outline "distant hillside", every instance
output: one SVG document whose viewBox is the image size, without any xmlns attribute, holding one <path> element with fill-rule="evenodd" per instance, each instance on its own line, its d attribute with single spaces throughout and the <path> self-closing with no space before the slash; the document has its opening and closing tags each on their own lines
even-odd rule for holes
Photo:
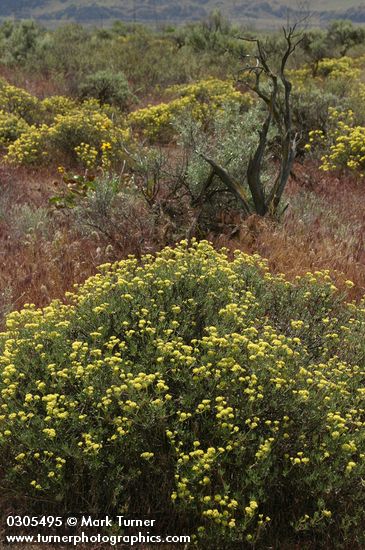
<svg viewBox="0 0 365 550">
<path fill-rule="evenodd" d="M 54 24 L 59 21 L 75 21 L 86 23 L 105 24 L 115 19 L 153 23 L 164 22 L 180 22 L 200 19 L 206 16 L 214 9 L 218 9 L 226 16 L 233 20 L 250 23 L 259 27 L 268 26 L 276 26 L 284 21 L 289 13 L 295 17 L 297 3 L 289 0 L 270 0 L 266 1 L 244 0 L 0 0 L 0 18 L 34 18 L 46 24 Z M 319 0 L 310 3 L 314 23 L 322 23 L 335 18 L 344 18 L 349 19 L 356 23 L 365 23 L 365 0 Z"/>
</svg>

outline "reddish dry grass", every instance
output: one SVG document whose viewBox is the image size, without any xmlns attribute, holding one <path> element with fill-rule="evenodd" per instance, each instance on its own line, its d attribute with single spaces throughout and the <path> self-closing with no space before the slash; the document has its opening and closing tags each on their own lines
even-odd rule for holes
<svg viewBox="0 0 365 550">
<path fill-rule="evenodd" d="M 312 163 L 295 168 L 297 179 L 291 181 L 287 193 L 290 204 L 281 222 L 277 222 L 252 216 L 238 227 L 234 237 L 220 236 L 210 236 L 217 246 L 227 246 L 231 249 L 238 248 L 251 253 L 258 253 L 267 259 L 273 272 L 283 272 L 290 278 L 307 271 L 329 269 L 340 284 L 345 279 L 351 279 L 356 285 L 351 297 L 359 297 L 365 293 L 365 259 L 364 238 L 365 232 L 364 183 L 349 177 L 338 177 L 322 173 Z M 74 283 L 82 281 L 94 273 L 99 264 L 121 258 L 132 252 L 139 254 L 144 251 L 133 238 L 125 240 L 124 248 L 112 249 L 96 235 L 81 238 L 61 216 L 52 239 L 40 237 L 18 238 L 10 225 L 0 220 L 0 314 L 8 308 L 20 308 L 27 301 L 43 307 L 50 299 L 63 296 L 65 291 L 71 289 Z M 0 171 L 0 196 L 7 196 L 7 207 L 24 203 L 46 207 L 51 193 L 53 177 L 51 171 L 46 169 L 31 171 L 23 169 L 2 167 Z M 153 250 L 164 245 L 162 237 L 159 246 L 151 237 L 151 242 L 144 243 L 145 249 Z"/>
<path fill-rule="evenodd" d="M 365 190 L 365 182 L 351 177 L 325 174 L 307 162 L 304 166 L 296 165 L 295 172 L 297 176 L 296 181 L 292 179 L 288 187 L 287 195 L 289 206 L 280 222 L 253 216 L 244 222 L 240 227 L 239 234 L 232 241 L 223 236 L 215 240 L 216 244 L 241 249 L 247 252 L 259 254 L 268 259 L 271 271 L 283 273 L 290 279 L 297 275 L 309 271 L 329 269 L 338 284 L 349 278 L 356 284 L 351 294 L 352 298 L 362 296 L 365 292 L 365 210 L 364 206 Z"/>
<path fill-rule="evenodd" d="M 13 85 L 24 89 L 33 95 L 41 99 L 49 96 L 66 94 L 65 85 L 63 85 L 61 81 L 57 82 L 49 78 L 45 78 L 41 75 L 24 71 L 20 69 L 14 70 L 13 68 L 2 65 L 0 67 L 0 77 L 4 78 L 8 82 Z"/>
<path fill-rule="evenodd" d="M 39 207 L 47 205 L 53 178 L 46 170 L 32 172 L 21 169 L 10 169 L 0 168 L 0 195 L 3 201 L 2 208 L 5 213 L 5 220 L 0 218 L 0 312 L 9 306 L 17 309 L 27 302 L 35 303 L 40 306 L 45 305 L 52 298 L 62 296 L 66 290 L 71 288 L 74 283 L 83 280 L 95 271 L 96 267 L 103 260 L 98 253 L 96 244 L 82 239 L 75 240 L 75 236 L 69 230 L 66 224 L 60 226 L 57 230 L 52 241 L 35 235 L 30 237 L 18 236 L 6 218 L 15 205 L 27 204 Z M 7 299 L 11 304 L 4 303 Z"/>
<path fill-rule="evenodd" d="M 74 284 L 81 282 L 96 272 L 97 266 L 103 263 L 117 260 L 133 253 L 139 256 L 144 252 L 156 250 L 151 233 L 141 242 L 140 236 L 133 226 L 123 235 L 118 235 L 112 246 L 111 241 L 94 231 L 85 236 L 80 234 L 65 215 L 52 215 L 52 236 L 45 236 L 40 233 L 20 234 L 16 227 L 17 221 L 11 213 L 13 206 L 30 205 L 44 209 L 49 207 L 49 198 L 55 192 L 54 181 L 55 168 L 32 170 L 2 166 L 0 170 L 0 319 L 9 309 L 19 309 L 26 303 L 33 303 L 39 306 L 47 305 L 52 298 L 62 298 L 66 290 L 71 290 Z M 145 212 L 138 209 L 142 228 Z"/>
</svg>

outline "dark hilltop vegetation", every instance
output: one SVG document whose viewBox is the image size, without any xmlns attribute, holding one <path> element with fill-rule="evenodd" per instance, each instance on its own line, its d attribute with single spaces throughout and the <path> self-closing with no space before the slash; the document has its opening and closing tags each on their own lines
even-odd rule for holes
<svg viewBox="0 0 365 550">
<path fill-rule="evenodd" d="M 288 15 L 294 17 L 298 15 L 306 4 L 284 0 L 255 1 L 251 0 L 182 0 L 87 0 L 65 0 L 61 2 L 57 0 L 2 0 L 0 7 L 0 17 L 35 18 L 46 24 L 56 24 L 63 21 L 69 21 L 100 24 L 107 24 L 116 19 L 154 23 L 178 22 L 182 23 L 189 20 L 196 21 L 208 16 L 211 11 L 218 9 L 227 17 L 234 20 L 264 28 L 274 27 L 286 22 Z M 336 0 L 320 0 L 308 4 L 309 8 L 312 13 L 312 24 L 322 24 L 335 19 L 347 19 L 357 23 L 365 23 L 365 4 L 360 0 L 347 0 L 343 2 Z"/>
</svg>

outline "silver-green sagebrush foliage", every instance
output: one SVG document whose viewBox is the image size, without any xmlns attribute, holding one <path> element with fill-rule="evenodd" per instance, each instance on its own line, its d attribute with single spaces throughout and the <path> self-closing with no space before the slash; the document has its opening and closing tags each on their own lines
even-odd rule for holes
<svg viewBox="0 0 365 550">
<path fill-rule="evenodd" d="M 364 428 L 364 304 L 346 304 L 326 272 L 309 273 L 291 283 L 280 276 L 272 276 L 262 258 L 237 252 L 231 260 L 224 249 L 218 253 L 206 242 L 193 241 L 190 248 L 185 241 L 156 255 L 100 266 L 100 272 L 67 296 L 68 304 L 55 301 L 41 311 L 30 305 L 7 316 L 6 331 L 1 334 L 0 375 L 0 459 L 2 495 L 27 497 L 28 511 L 84 509 L 94 513 L 134 513 L 137 501 L 140 514 L 156 510 L 194 535 L 192 546 L 200 548 L 265 547 L 266 542 L 281 544 L 291 541 L 315 540 L 316 547 L 343 548 L 344 541 L 363 546 L 365 451 Z"/>
</svg>

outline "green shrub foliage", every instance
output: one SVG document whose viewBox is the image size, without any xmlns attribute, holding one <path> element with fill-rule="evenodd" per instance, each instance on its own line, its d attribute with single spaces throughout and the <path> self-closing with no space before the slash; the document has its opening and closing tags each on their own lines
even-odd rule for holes
<svg viewBox="0 0 365 550">
<path fill-rule="evenodd" d="M 100 101 L 101 105 L 107 103 L 118 107 L 122 109 L 126 109 L 131 101 L 133 96 L 130 91 L 128 83 L 123 73 L 115 73 L 109 70 L 102 70 L 87 76 L 79 85 L 79 93 L 82 98 L 94 98 Z"/>
</svg>

